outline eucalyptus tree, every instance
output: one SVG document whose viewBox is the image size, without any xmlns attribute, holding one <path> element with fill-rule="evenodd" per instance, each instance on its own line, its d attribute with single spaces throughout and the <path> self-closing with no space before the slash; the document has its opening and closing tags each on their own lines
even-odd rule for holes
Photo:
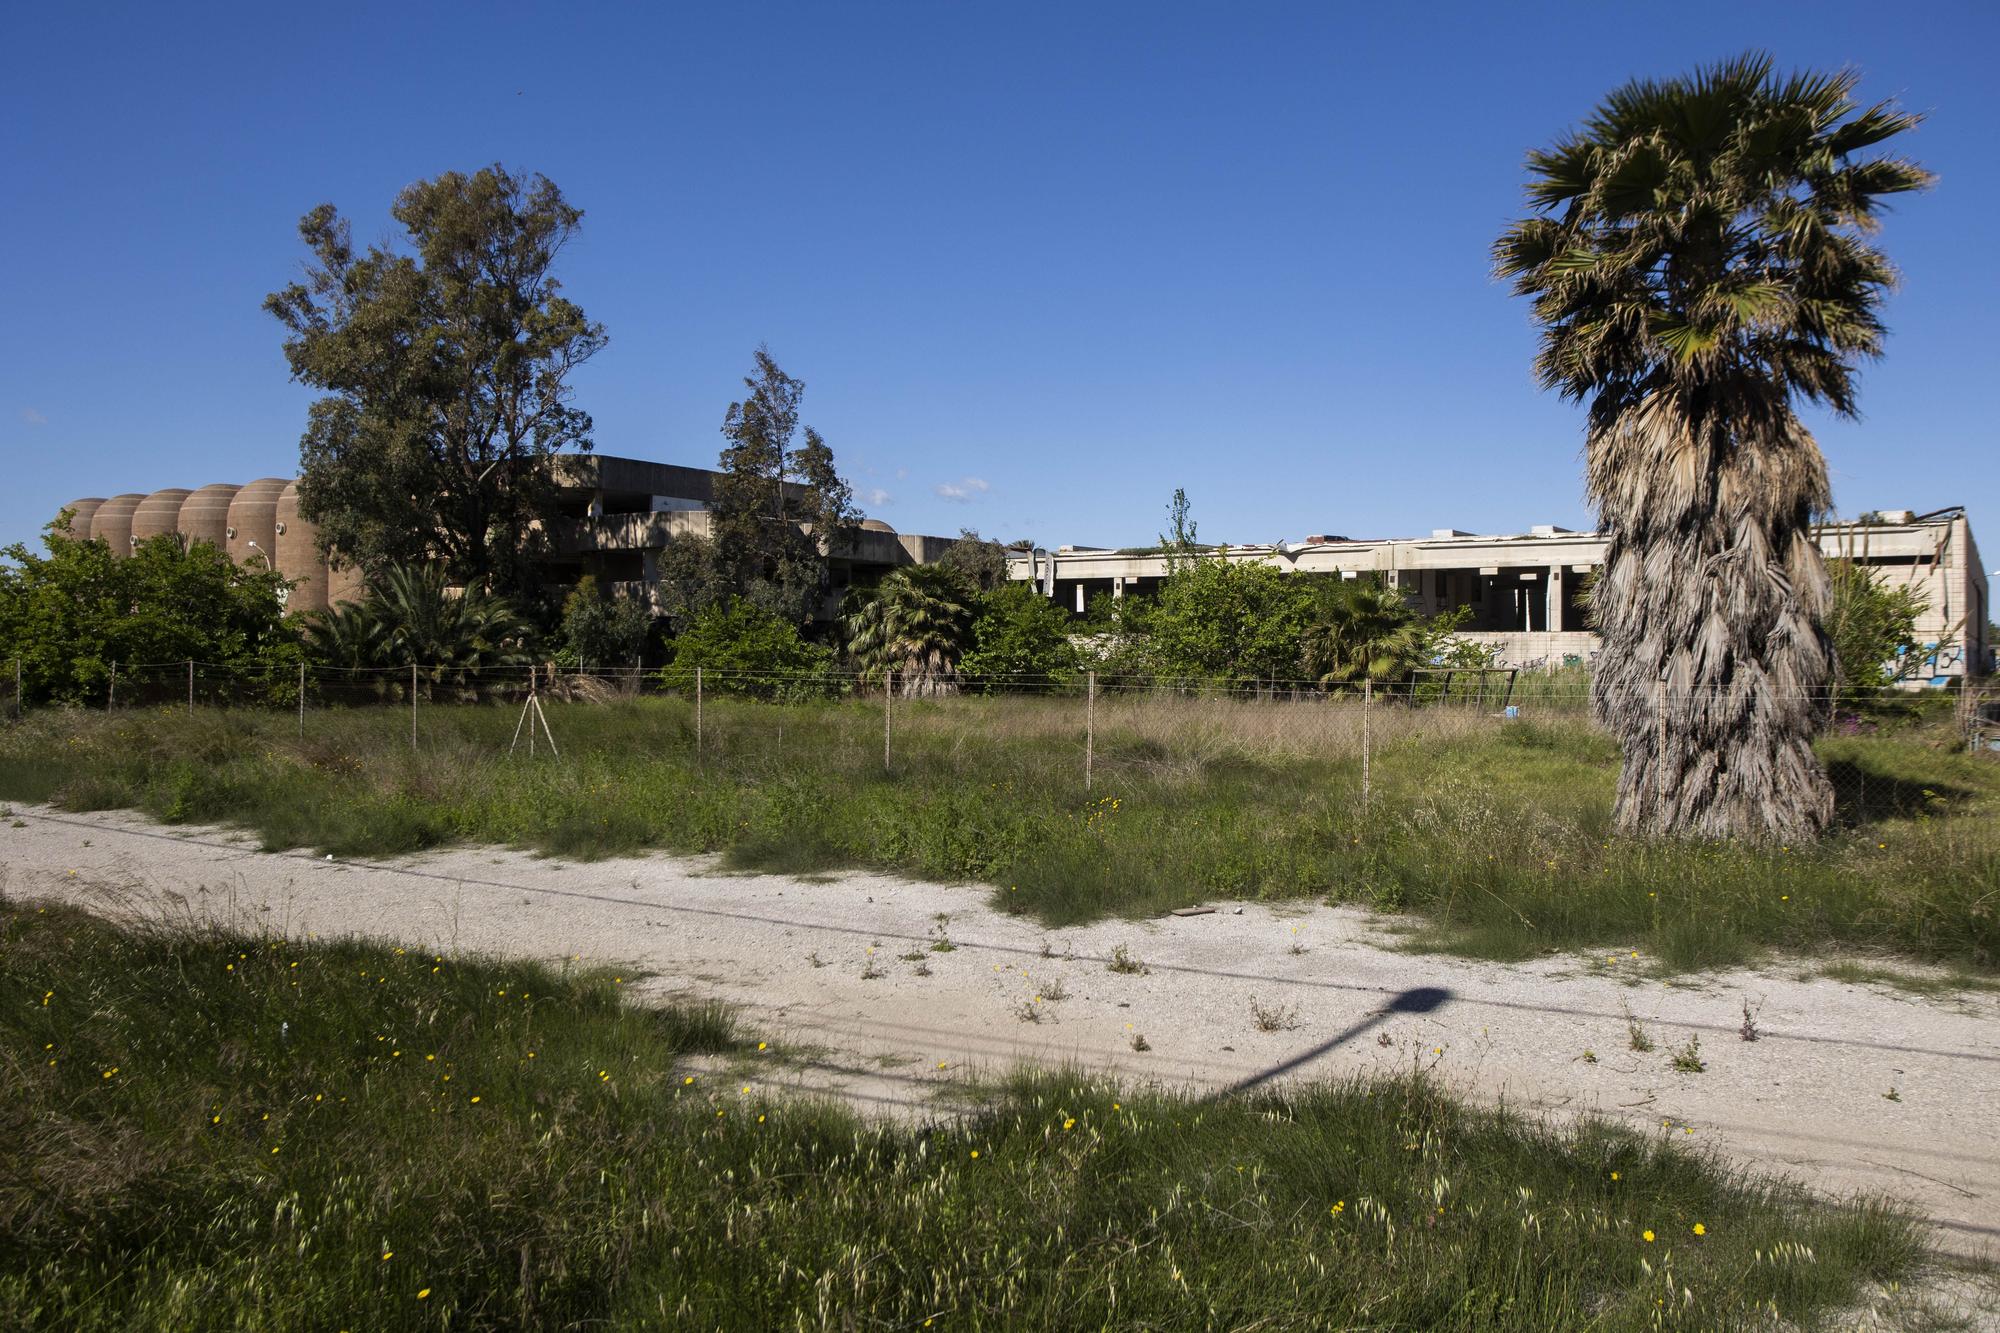
<svg viewBox="0 0 2000 1333">
<path fill-rule="evenodd" d="M 1677 78 L 1621 86 L 1579 127 L 1528 157 L 1530 216 L 1509 226 L 1493 248 L 1498 272 L 1531 299 L 1542 332 L 1535 368 L 1541 384 L 1588 404 L 1586 483 L 1609 543 L 1593 610 L 1605 643 L 1592 678 L 1594 708 L 1623 744 L 1616 820 L 1626 832 L 1797 840 L 1815 835 L 1830 821 L 1834 794 L 1810 743 L 1829 714 L 1833 655 L 1822 627 L 1828 580 L 1809 523 L 1831 503 L 1825 462 L 1796 408 L 1805 402 L 1853 416 L 1856 365 L 1882 349 L 1881 301 L 1896 274 L 1872 241 L 1887 196 L 1923 188 L 1933 178 L 1915 163 L 1874 150 L 1919 121 L 1886 102 L 1859 107 L 1855 72 L 1778 74 L 1769 56 L 1751 54 Z"/>
<path fill-rule="evenodd" d="M 605 330 L 563 294 L 553 268 L 583 217 L 544 176 L 519 177 L 498 166 L 416 182 L 401 192 L 390 211 L 407 235 L 407 249 L 384 242 L 357 250 L 347 221 L 328 203 L 304 216 L 298 228 L 311 256 L 302 279 L 266 297 L 265 306 L 289 331 L 284 348 L 294 379 L 324 392 L 310 407 L 301 446 L 300 504 L 326 546 L 370 571 L 394 564 L 442 561 L 455 584 L 513 594 L 531 592 L 541 567 L 535 558 L 556 527 L 554 455 L 591 449 L 592 418 L 572 404 L 571 374 L 606 344 Z"/>
</svg>

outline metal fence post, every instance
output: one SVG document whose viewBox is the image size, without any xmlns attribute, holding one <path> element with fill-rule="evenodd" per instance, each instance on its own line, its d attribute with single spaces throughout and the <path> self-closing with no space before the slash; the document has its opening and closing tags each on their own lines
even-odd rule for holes
<svg viewBox="0 0 2000 1333">
<path fill-rule="evenodd" d="M 699 665 L 695 669 L 695 751 L 698 764 L 701 760 L 703 745 L 703 669 Z"/>
<path fill-rule="evenodd" d="M 15 712 L 16 720 L 20 721 L 24 716 L 25 700 L 23 690 L 23 661 L 18 655 L 14 661 L 15 705 Z"/>
<path fill-rule="evenodd" d="M 410 668 L 411 743 L 413 753 L 418 748 L 417 700 L 417 683 L 418 669 L 417 664 L 413 661 Z"/>
<path fill-rule="evenodd" d="M 1363 814 L 1366 818 L 1371 796 L 1371 734 L 1370 725 L 1372 706 L 1372 679 L 1364 677 L 1364 686 L 1362 720 L 1362 771 L 1361 778 Z"/>
<path fill-rule="evenodd" d="M 110 665 L 110 673 L 107 702 L 107 711 L 115 710 L 117 675 L 117 663 L 114 659 Z"/>
<path fill-rule="evenodd" d="M 302 659 L 298 669 L 298 735 L 302 741 L 305 716 L 306 668 Z"/>
<path fill-rule="evenodd" d="M 1092 789 L 1094 780 L 1094 713 L 1096 690 L 1096 672 L 1088 673 L 1086 715 L 1086 762 L 1085 783 L 1086 793 Z"/>
<path fill-rule="evenodd" d="M 884 720 L 883 743 L 884 766 L 885 774 L 891 770 L 891 715 L 895 674 L 893 669 L 885 669 Z"/>
<path fill-rule="evenodd" d="M 194 663 L 191 659 L 186 662 L 187 672 L 187 706 L 191 713 L 194 706 Z"/>
</svg>

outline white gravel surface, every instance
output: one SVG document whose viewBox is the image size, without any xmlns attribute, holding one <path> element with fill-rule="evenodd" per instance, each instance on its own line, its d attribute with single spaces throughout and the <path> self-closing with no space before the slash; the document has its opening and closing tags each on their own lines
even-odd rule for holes
<svg viewBox="0 0 2000 1333">
<path fill-rule="evenodd" d="M 632 969 L 638 995 L 717 997 L 740 1007 L 750 1028 L 804 1053 L 764 1076 L 898 1114 L 934 1114 L 965 1081 L 1030 1060 L 1107 1070 L 1132 1080 L 1220 1088 L 1284 1078 L 1427 1068 L 1470 1095 L 1537 1112 L 1597 1112 L 1792 1174 L 1825 1193 L 1868 1191 L 1902 1197 L 1934 1221 L 1947 1251 L 2000 1258 L 2000 1004 L 1990 992 L 1937 999 L 1804 977 L 1805 963 L 1661 981 L 1629 950 L 1510 966 L 1398 952 L 1373 917 L 1345 908 L 1219 904 L 1213 914 L 1052 930 L 990 908 L 990 889 L 917 883 L 867 873 L 803 878 L 718 873 L 709 861 L 659 856 L 575 864 L 486 847 L 373 863 L 258 852 L 243 833 L 18 806 L 0 822 L 0 862 L 8 895 L 70 901 L 116 913 L 216 920 L 299 937 L 352 934 L 514 957 L 591 960 Z M 1669 1055 L 1696 1037 L 1706 1072 L 1676 1073 Z M 1106 961 L 1121 944 L 1147 971 L 1116 974 Z M 1628 1014 L 1655 1043 L 1649 1054 L 1629 1050 Z M 1740 1037 L 1744 1001 L 1757 1017 L 1758 1041 Z M 1262 1006 L 1282 1025 L 1261 1031 L 1252 1006 Z"/>
</svg>

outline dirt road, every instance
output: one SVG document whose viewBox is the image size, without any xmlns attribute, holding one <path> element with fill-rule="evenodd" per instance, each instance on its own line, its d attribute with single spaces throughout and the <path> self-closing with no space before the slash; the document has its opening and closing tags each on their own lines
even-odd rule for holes
<svg viewBox="0 0 2000 1333">
<path fill-rule="evenodd" d="M 704 861 L 656 856 L 575 865 L 497 849 L 463 849 L 380 864 L 258 852 L 242 833 L 17 806 L 0 824 L 5 892 L 148 916 L 187 914 L 300 937 L 354 933 L 504 956 L 603 961 L 644 974 L 638 993 L 710 995 L 740 1006 L 749 1025 L 808 1051 L 782 1078 L 894 1113 L 931 1113 L 967 1078 L 1025 1061 L 1072 1063 L 1138 1080 L 1222 1088 L 1292 1077 L 1425 1068 L 1472 1095 L 1532 1110 L 1600 1113 L 1787 1172 L 1830 1194 L 1864 1190 L 1903 1198 L 1937 1223 L 1941 1245 L 1960 1254 L 2000 1258 L 2000 1004 L 1991 993 L 1935 1000 L 1804 976 L 1803 963 L 1662 982 L 1630 949 L 1509 966 L 1401 953 L 1365 913 L 1321 907 L 1218 904 L 1213 914 L 1049 931 L 989 907 L 990 891 L 857 874 L 808 879 L 720 874 Z M 1703 1072 L 1677 1072 L 1670 1058 L 1698 1039 Z M 1746 1000 L 1759 1036 L 1741 1037 Z M 1138 970 L 1112 970 L 1120 946 Z M 1654 1049 L 1632 1050 L 1635 1022 Z"/>
</svg>

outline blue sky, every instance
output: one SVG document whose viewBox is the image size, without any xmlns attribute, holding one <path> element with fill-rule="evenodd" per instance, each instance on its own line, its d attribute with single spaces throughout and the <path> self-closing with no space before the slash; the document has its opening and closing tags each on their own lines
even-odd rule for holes
<svg viewBox="0 0 2000 1333">
<path fill-rule="evenodd" d="M 297 217 L 332 200 L 366 240 L 389 237 L 388 203 L 412 179 L 497 162 L 550 175 L 587 215 L 561 276 L 612 342 L 574 381 L 601 451 L 713 466 L 721 418 L 759 341 L 808 386 L 805 417 L 824 432 L 870 512 L 903 529 L 1096 544 L 1151 540 L 1173 487 L 1187 488 L 1204 538 L 1241 540 L 1589 525 L 1580 487 L 1580 410 L 1533 387 L 1528 310 L 1488 275 L 1488 244 L 1520 207 L 1521 161 L 1622 83 L 1762 46 L 1787 65 L 1860 67 L 1864 98 L 1892 97 L 1930 117 L 1907 148 L 1942 177 L 1937 190 L 1901 202 L 1881 239 L 1906 276 L 1890 303 L 1887 358 L 1864 372 L 1859 423 L 1814 418 L 1843 511 L 1965 504 L 2000 558 L 2000 463 L 1993 439 L 2000 107 L 2000 11 L 1988 4 L 1595 3 L 1562 5 L 1111 4 L 414 5 L 323 9 L 41 5 L 12 12 L 0 120 L 7 185 L 0 278 L 0 542 L 28 539 L 69 498 L 292 472 L 308 393 L 290 382 L 263 298 L 298 270 Z"/>
</svg>

